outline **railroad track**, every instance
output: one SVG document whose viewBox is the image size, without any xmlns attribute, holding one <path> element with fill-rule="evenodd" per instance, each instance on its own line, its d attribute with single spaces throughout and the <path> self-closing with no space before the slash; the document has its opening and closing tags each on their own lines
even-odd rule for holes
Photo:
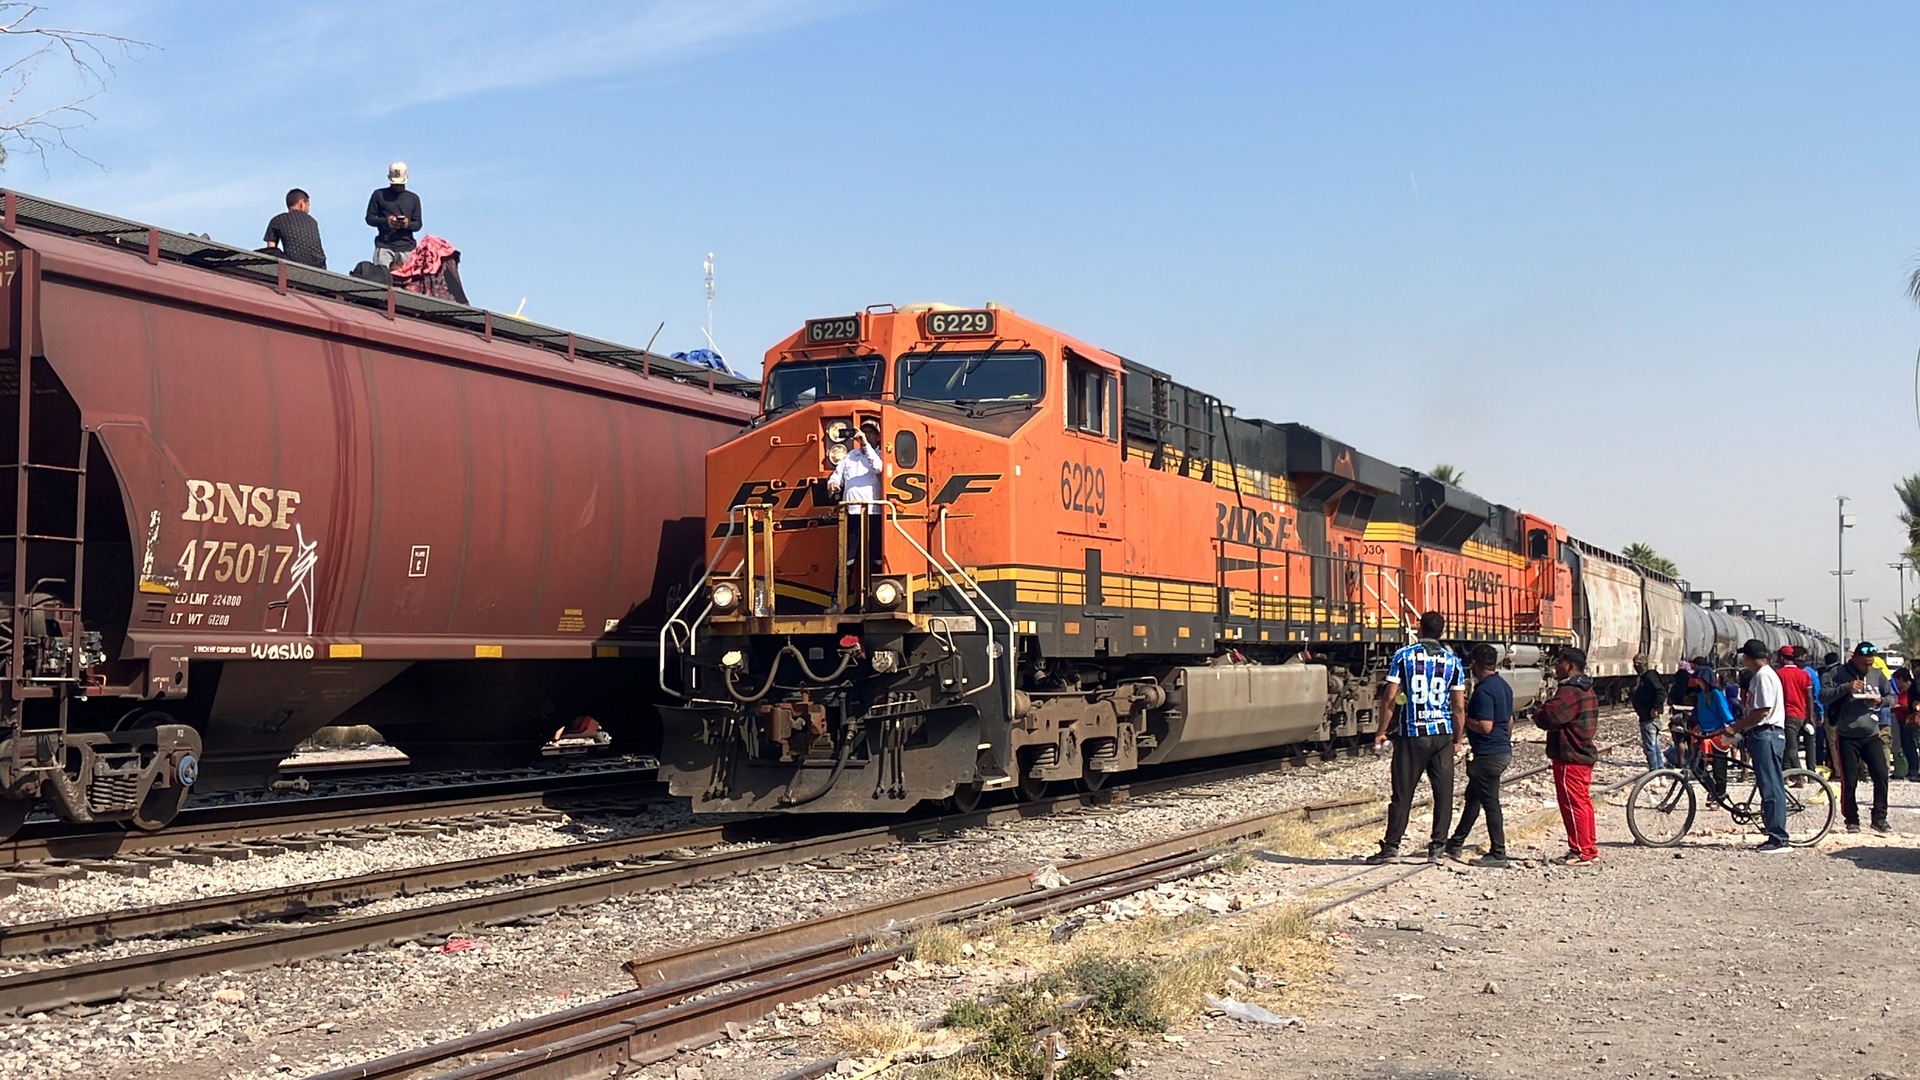
<svg viewBox="0 0 1920 1080">
<path fill-rule="evenodd" d="M 605 1073 L 616 1064 L 646 1064 L 724 1037 L 728 1024 L 755 1024 L 783 1003 L 796 1003 L 891 967 L 911 953 L 910 934 L 925 927 L 989 919 L 1010 923 L 1027 922 L 1208 872 L 1220 865 L 1220 848 L 1257 837 L 1282 817 L 1305 812 L 1305 807 L 1261 814 L 1061 866 L 1070 884 L 1035 892 L 1025 874 L 1004 876 L 647 958 L 627 965 L 640 989 L 576 1007 L 319 1075 L 314 1080 L 387 1080 L 430 1075 L 449 1080 L 562 1080 Z M 1361 867 L 1318 887 L 1345 885 L 1344 891 L 1309 908 L 1316 916 L 1412 877 L 1429 867 L 1425 864 Z M 835 1061 L 803 1068 L 795 1077 L 829 1076 Z"/>
<path fill-rule="evenodd" d="M 189 808 L 167 829 L 149 834 L 110 826 L 30 825 L 17 836 L 0 844 L 0 867 L 9 870 L 35 863 L 81 863 L 80 870 L 108 872 L 113 868 L 83 864 L 159 851 L 176 851 L 498 812 L 535 809 L 573 801 L 665 795 L 649 768 L 625 772 L 541 775 L 430 789 L 368 792 Z M 70 870 L 48 872 L 57 877 L 73 876 Z"/>
<path fill-rule="evenodd" d="M 793 837 L 793 830 L 811 827 L 819 819 L 775 817 L 584 844 L 568 844 L 435 866 L 411 867 L 328 881 L 17 926 L 0 931 L 0 958 L 155 935 L 231 928 L 266 919 L 324 915 L 331 908 L 383 897 L 500 882 L 542 873 L 587 871 L 562 880 L 513 885 L 494 892 L 375 915 L 337 918 L 94 962 L 42 968 L 0 978 L 0 1011 L 28 1012 L 122 996 L 130 991 L 185 977 L 263 967 L 458 930 L 462 927 L 542 916 L 564 907 L 600 902 L 618 896 L 838 855 L 891 843 L 930 840 L 955 831 L 1172 793 L 1195 785 L 1293 769 L 1297 757 L 1254 760 L 1149 778 L 1097 793 L 1077 793 L 954 815 L 915 817 L 812 836 Z M 756 847 L 663 860 L 668 852 L 732 842 L 754 842 Z"/>
</svg>

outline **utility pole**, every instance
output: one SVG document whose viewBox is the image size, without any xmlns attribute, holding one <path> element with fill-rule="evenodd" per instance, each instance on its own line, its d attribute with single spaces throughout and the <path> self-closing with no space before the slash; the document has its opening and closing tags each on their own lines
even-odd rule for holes
<svg viewBox="0 0 1920 1080">
<path fill-rule="evenodd" d="M 1845 569 L 1844 558 L 1844 540 L 1845 530 L 1853 525 L 1852 517 L 1845 512 L 1845 505 L 1848 500 L 1848 496 L 1838 496 L 1837 540 L 1837 569 L 1833 572 L 1837 579 L 1840 641 L 1844 654 L 1849 643 L 1847 629 L 1845 577 L 1849 572 Z"/>
<path fill-rule="evenodd" d="M 1854 598 L 1853 602 L 1857 605 L 1859 613 L 1859 619 L 1858 623 L 1861 639 L 1864 640 L 1866 636 L 1866 632 L 1864 610 L 1864 605 L 1868 602 L 1868 598 L 1864 597 Z"/>
<path fill-rule="evenodd" d="M 1777 621 L 1778 615 L 1778 604 L 1784 600 L 1784 597 L 1768 598 L 1768 602 L 1773 606 L 1773 616 Z"/>
<path fill-rule="evenodd" d="M 1898 561 L 1888 564 L 1889 568 L 1895 569 L 1899 579 L 1900 597 L 1900 603 L 1899 614 L 1903 615 L 1908 611 L 1904 590 L 1905 574 L 1908 564 L 1904 561 Z"/>
</svg>

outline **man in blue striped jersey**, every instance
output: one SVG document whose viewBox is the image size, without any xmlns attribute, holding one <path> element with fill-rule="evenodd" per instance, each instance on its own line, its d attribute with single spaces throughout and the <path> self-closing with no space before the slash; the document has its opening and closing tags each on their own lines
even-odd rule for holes
<svg viewBox="0 0 1920 1080">
<path fill-rule="evenodd" d="M 1397 651 L 1390 662 L 1385 681 L 1376 702 L 1376 749 L 1392 743 L 1391 780 L 1392 793 L 1386 829 L 1379 851 L 1366 860 L 1374 865 L 1397 859 L 1421 776 L 1425 775 L 1432 789 L 1433 819 L 1427 858 L 1438 863 L 1444 852 L 1451 822 L 1454 772 L 1454 747 L 1465 711 L 1465 678 L 1460 660 L 1438 641 L 1447 632 L 1444 615 L 1431 611 L 1420 618 L 1418 641 Z"/>
</svg>

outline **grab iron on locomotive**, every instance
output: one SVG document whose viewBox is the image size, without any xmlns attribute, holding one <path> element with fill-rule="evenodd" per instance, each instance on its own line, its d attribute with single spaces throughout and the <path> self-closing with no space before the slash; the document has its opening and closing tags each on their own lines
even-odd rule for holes
<svg viewBox="0 0 1920 1080">
<path fill-rule="evenodd" d="M 1378 459 L 1302 425 L 1243 418 L 1220 399 L 1000 307 L 886 306 L 811 322 L 767 352 L 760 414 L 746 432 L 707 453 L 708 570 L 661 630 L 660 684 L 677 702 L 663 709 L 663 767 L 672 789 L 703 811 L 778 810 L 897 812 L 934 798 L 964 807 L 1001 788 L 1031 797 L 1056 781 L 1095 789 L 1138 766 L 1352 738 L 1365 728 L 1388 659 L 1427 611 L 1444 614 L 1452 641 L 1496 643 L 1522 705 L 1546 690 L 1545 658 L 1577 641 L 1603 687 L 1625 684 L 1636 652 L 1670 672 L 1688 648 L 1728 659 L 1745 635 L 1827 649 L 1825 638 L 1685 587 L 1572 537 L 1560 525 Z M 842 461 L 877 451 L 879 482 L 859 500 L 833 490 Z"/>
</svg>

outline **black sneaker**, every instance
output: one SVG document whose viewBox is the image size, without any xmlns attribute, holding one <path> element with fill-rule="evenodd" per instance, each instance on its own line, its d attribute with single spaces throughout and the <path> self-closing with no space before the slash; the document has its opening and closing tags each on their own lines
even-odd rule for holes
<svg viewBox="0 0 1920 1080">
<path fill-rule="evenodd" d="M 1470 866 L 1493 869 L 1510 869 L 1510 863 L 1503 853 L 1490 852 L 1471 861 Z"/>
<path fill-rule="evenodd" d="M 1435 864 L 1442 862 L 1443 858 L 1453 853 L 1445 843 L 1430 843 L 1427 848 L 1426 857 L 1427 862 Z"/>
<path fill-rule="evenodd" d="M 1459 861 L 1462 859 L 1463 851 L 1463 844 L 1459 842 L 1449 841 L 1444 845 L 1444 856 L 1449 859 Z"/>
<path fill-rule="evenodd" d="M 1872 822 L 1871 828 L 1874 832 L 1882 834 L 1890 833 L 1892 830 L 1889 822 L 1884 820 Z"/>
<path fill-rule="evenodd" d="M 1791 850 L 1791 845 L 1784 841 L 1770 839 L 1753 849 L 1757 853 L 1779 853 Z"/>
<path fill-rule="evenodd" d="M 1848 833 L 1857 833 L 1861 832 L 1861 826 L 1856 822 L 1850 822 L 1845 825 L 1845 831 Z"/>
<path fill-rule="evenodd" d="M 1366 857 L 1365 862 L 1369 865 L 1380 865 L 1395 862 L 1400 856 L 1398 849 L 1383 848 L 1373 854 Z"/>
</svg>

